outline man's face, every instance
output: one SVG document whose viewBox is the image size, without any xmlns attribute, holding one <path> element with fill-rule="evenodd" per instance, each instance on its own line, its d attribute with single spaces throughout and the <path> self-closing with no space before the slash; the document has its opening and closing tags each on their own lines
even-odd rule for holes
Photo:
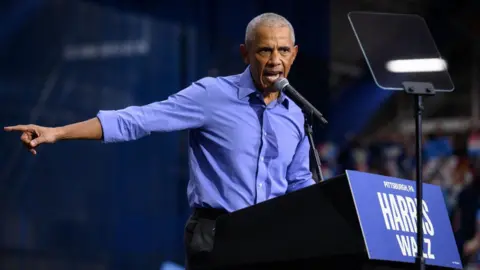
<svg viewBox="0 0 480 270">
<path fill-rule="evenodd" d="M 260 26 L 256 28 L 255 38 L 249 45 L 242 44 L 240 48 L 245 63 L 250 65 L 253 79 L 257 87 L 261 90 L 274 90 L 270 88 L 278 78 L 286 78 L 295 59 L 298 49 L 294 44 L 289 27 L 274 27 Z"/>
</svg>

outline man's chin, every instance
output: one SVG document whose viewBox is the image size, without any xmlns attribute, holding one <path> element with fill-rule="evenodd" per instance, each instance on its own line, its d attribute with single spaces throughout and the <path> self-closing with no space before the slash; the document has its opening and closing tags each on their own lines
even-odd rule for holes
<svg viewBox="0 0 480 270">
<path fill-rule="evenodd" d="M 278 91 L 272 88 L 274 88 L 274 83 L 278 80 L 282 78 L 283 78 L 283 76 L 279 76 L 273 80 L 269 79 L 262 78 L 262 88 L 266 89 L 270 89 L 272 91 Z"/>
<path fill-rule="evenodd" d="M 266 85 L 263 89 L 264 92 L 267 93 L 271 93 L 280 92 L 276 89 L 275 89 L 273 84 L 269 84 L 271 85 Z"/>
</svg>

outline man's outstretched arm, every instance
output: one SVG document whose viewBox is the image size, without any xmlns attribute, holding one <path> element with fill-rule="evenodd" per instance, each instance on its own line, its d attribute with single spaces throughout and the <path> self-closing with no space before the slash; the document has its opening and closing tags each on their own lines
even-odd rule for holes
<svg viewBox="0 0 480 270">
<path fill-rule="evenodd" d="M 45 143 L 53 143 L 59 140 L 75 139 L 82 140 L 101 140 L 103 135 L 101 123 L 97 117 L 85 121 L 72 124 L 61 127 L 56 127 L 52 128 L 48 127 L 44 127 L 32 124 L 28 125 L 23 125 L 9 126 L 4 128 L 5 131 L 18 131 L 22 132 L 21 139 L 22 142 L 29 150 L 33 154 L 37 153 L 35 149 L 38 145 Z"/>
<path fill-rule="evenodd" d="M 68 125 L 61 127 L 55 128 L 59 140 L 67 140 L 71 139 L 86 140 L 101 140 L 103 136 L 102 128 L 99 118 L 95 117 L 88 120 Z"/>
<path fill-rule="evenodd" d="M 22 132 L 21 140 L 26 147 L 34 154 L 36 154 L 36 147 L 41 144 L 46 143 L 53 143 L 60 140 L 76 139 L 79 140 L 102 140 L 105 142 L 116 142 L 136 140 L 153 132 L 163 132 L 202 127 L 206 120 L 205 104 L 208 100 L 205 83 L 209 83 L 210 79 L 204 79 L 177 93 L 171 96 L 166 100 L 142 106 L 131 106 L 121 110 L 100 111 L 95 118 L 61 127 L 56 127 L 52 128 L 35 125 L 21 125 L 5 127 L 5 131 L 18 131 Z"/>
</svg>

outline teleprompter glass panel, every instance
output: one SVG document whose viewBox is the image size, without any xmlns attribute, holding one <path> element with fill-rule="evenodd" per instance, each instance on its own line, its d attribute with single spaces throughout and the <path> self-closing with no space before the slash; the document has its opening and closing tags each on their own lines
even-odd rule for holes
<svg viewBox="0 0 480 270">
<path fill-rule="evenodd" d="M 448 72 L 448 64 L 441 56 L 424 18 L 417 15 L 364 12 L 349 12 L 348 17 L 351 25 L 375 81 L 380 88 L 388 90 L 403 90 L 402 82 L 421 82 L 433 84 L 436 91 L 443 92 L 449 92 L 454 90 L 454 85 Z"/>
</svg>

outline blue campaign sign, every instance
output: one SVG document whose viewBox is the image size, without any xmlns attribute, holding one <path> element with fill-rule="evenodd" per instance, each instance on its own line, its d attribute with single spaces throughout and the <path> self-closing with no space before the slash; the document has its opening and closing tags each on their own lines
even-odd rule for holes
<svg viewBox="0 0 480 270">
<path fill-rule="evenodd" d="M 350 185 L 370 259 L 377 260 L 383 260 L 414 263 L 417 249 L 416 240 L 416 187 L 414 181 L 407 180 L 354 171 L 347 171 L 347 175 Z M 454 237 L 443 196 L 439 186 L 428 184 L 423 184 L 423 220 L 424 242 L 424 256 L 427 265 L 463 269 Z"/>
</svg>

